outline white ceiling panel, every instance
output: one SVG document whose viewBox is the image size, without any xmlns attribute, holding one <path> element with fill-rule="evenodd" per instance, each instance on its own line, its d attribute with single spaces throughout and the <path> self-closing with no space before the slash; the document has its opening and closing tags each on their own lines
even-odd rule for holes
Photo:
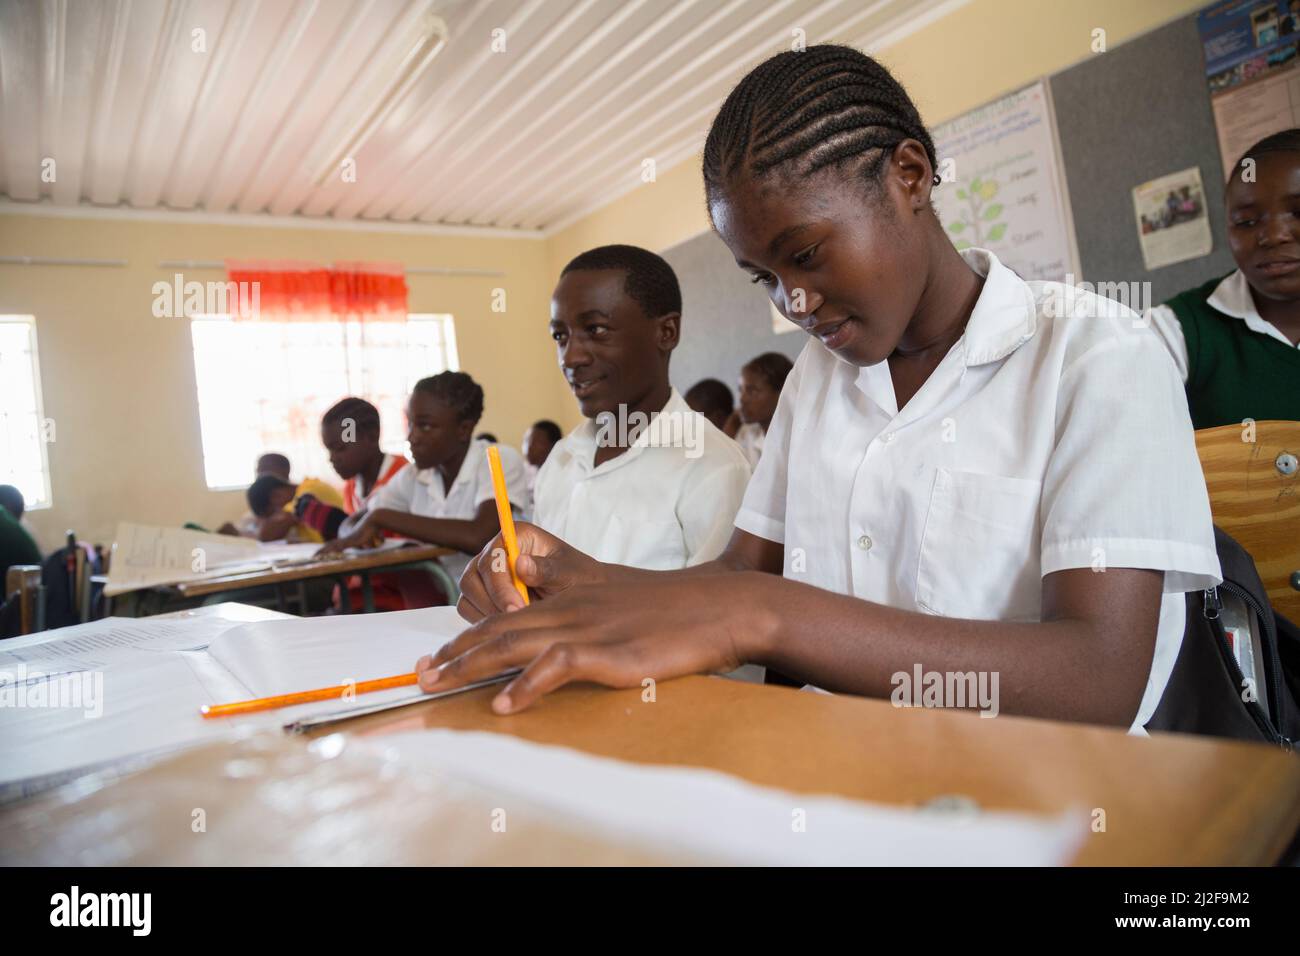
<svg viewBox="0 0 1300 956">
<path fill-rule="evenodd" d="M 359 221 L 516 230 L 523 234 L 556 229 L 639 185 L 646 158 L 661 173 L 701 149 L 709 120 L 736 79 L 761 59 L 790 46 L 795 28 L 805 31 L 808 44 L 832 40 L 866 48 L 923 27 L 966 1 L 878 0 L 0 0 L 0 193 L 13 202 L 68 208 L 168 212 L 354 225 Z"/>
</svg>

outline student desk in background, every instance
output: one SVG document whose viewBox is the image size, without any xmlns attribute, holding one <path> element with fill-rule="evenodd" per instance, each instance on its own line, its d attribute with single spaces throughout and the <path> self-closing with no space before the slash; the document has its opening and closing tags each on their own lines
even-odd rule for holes
<svg viewBox="0 0 1300 956">
<path fill-rule="evenodd" d="M 889 702 L 806 692 L 710 677 L 690 677 L 658 683 L 655 702 L 642 703 L 642 689 L 610 690 L 583 685 L 561 689 L 530 711 L 502 719 L 489 711 L 495 686 L 344 722 L 319 731 L 367 737 L 428 728 L 490 731 L 642 764 L 675 764 L 724 771 L 754 783 L 800 793 L 836 795 L 893 805 L 918 806 L 945 796 L 966 796 L 982 808 L 1053 814 L 1069 808 L 1105 813 L 1105 832 L 1091 832 L 1074 862 L 1080 865 L 1264 865 L 1277 862 L 1300 826 L 1300 759 L 1269 746 L 1169 734 L 1134 739 L 1122 731 L 1053 721 L 893 707 Z M 40 796 L 12 808 L 33 838 L 57 840 L 60 825 L 98 818 L 97 842 L 110 848 L 133 818 L 137 827 L 128 858 L 102 862 L 168 863 L 176 860 L 233 863 L 243 860 L 239 844 L 196 850 L 190 836 L 148 823 L 153 813 L 201 805 L 209 815 L 234 814 L 256 829 L 246 792 L 221 770 L 244 758 L 248 744 L 221 743 L 183 754 L 74 797 Z M 466 810 L 451 787 L 444 801 L 414 794 L 397 778 L 346 809 L 355 854 L 346 863 L 547 863 L 690 862 L 680 856 L 657 858 L 594 838 L 562 834 L 543 825 L 515 830 L 507 841 L 481 827 L 482 806 Z M 310 753 L 303 738 L 276 738 L 261 755 L 270 780 L 288 786 L 318 762 L 337 758 L 346 771 L 350 754 Z M 306 812 L 293 816 L 294 833 L 264 835 L 282 847 L 310 846 L 322 822 Z M 359 762 L 349 770 L 361 784 L 376 777 L 375 767 Z M 226 605 L 193 613 L 275 613 Z M 250 830 L 245 838 L 251 849 L 259 837 Z"/>
<path fill-rule="evenodd" d="M 363 611 L 374 612 L 371 572 L 423 568 L 437 577 L 444 588 L 458 584 L 436 563 L 439 558 L 455 554 L 454 550 L 435 545 L 418 544 L 410 546 L 354 555 L 338 556 L 258 570 L 214 575 L 203 579 L 119 594 L 112 598 L 111 613 L 121 616 L 136 616 L 174 604 L 211 604 L 232 592 L 264 588 L 273 589 L 280 609 L 285 610 L 287 584 L 301 585 L 306 581 L 318 579 L 335 579 L 340 586 L 343 613 L 352 611 L 346 580 L 353 575 L 360 575 L 363 592 Z"/>
</svg>

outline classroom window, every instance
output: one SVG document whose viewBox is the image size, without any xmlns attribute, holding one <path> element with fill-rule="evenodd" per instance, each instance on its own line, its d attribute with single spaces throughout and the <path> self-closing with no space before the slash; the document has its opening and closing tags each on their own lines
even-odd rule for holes
<svg viewBox="0 0 1300 956">
<path fill-rule="evenodd" d="M 320 439 L 319 424 L 325 409 L 349 394 L 366 398 L 380 409 L 383 448 L 394 453 L 406 453 L 405 406 L 411 387 L 419 378 L 459 368 L 452 316 L 443 314 L 410 314 L 406 323 L 231 321 L 227 316 L 200 316 L 191 321 L 195 370 L 206 483 L 214 491 L 245 487 L 251 482 L 256 459 L 265 452 L 281 452 L 290 458 L 295 479 L 316 477 L 338 483 Z"/>
<path fill-rule="evenodd" d="M 55 439 L 54 423 L 45 418 L 43 410 L 35 322 L 32 316 L 0 315 L 0 484 L 10 484 L 20 489 L 28 510 L 50 507 L 52 500 L 46 443 Z"/>
</svg>

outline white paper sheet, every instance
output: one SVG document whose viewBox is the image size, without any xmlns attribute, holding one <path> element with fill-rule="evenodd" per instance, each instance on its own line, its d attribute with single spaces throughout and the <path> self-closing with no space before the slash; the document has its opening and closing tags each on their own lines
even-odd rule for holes
<svg viewBox="0 0 1300 956">
<path fill-rule="evenodd" d="M 6 640 L 0 646 L 0 686 L 34 672 L 46 674 L 94 670 L 133 659 L 142 654 L 205 648 L 215 636 L 235 626 L 235 622 L 209 617 L 197 617 L 189 619 L 138 619 L 110 617 L 87 623 Z"/>
<path fill-rule="evenodd" d="M 1064 865 L 1073 857 L 1089 830 L 1082 810 L 1050 818 L 994 812 L 955 817 L 837 798 L 798 794 L 756 786 L 726 774 L 693 768 L 641 766 L 490 733 L 431 730 L 353 741 L 353 745 L 373 747 L 405 769 L 437 771 L 499 792 L 507 815 L 514 797 L 520 810 L 548 812 L 565 821 L 663 851 L 675 849 L 735 863 L 760 865 L 1003 866 Z"/>
<path fill-rule="evenodd" d="M 112 596 L 141 588 L 195 581 L 210 577 L 240 572 L 261 570 L 280 565 L 301 563 L 312 559 L 321 546 L 313 543 L 263 542 L 237 536 L 213 534 L 186 529 L 141 525 L 123 522 L 117 528 L 105 594 Z"/>
<path fill-rule="evenodd" d="M 355 696 L 351 701 L 327 701 L 230 718 L 206 720 L 199 714 L 202 706 L 411 672 L 417 659 L 460 632 L 467 625 L 450 607 L 365 615 L 292 618 L 247 623 L 204 617 L 185 619 L 108 619 L 5 642 L 0 671 L 11 674 L 7 683 L 0 681 L 0 800 L 14 796 L 14 782 L 192 744 L 253 728 L 282 727 L 297 721 L 424 699 L 417 686 Z M 35 670 L 59 674 L 36 683 L 22 676 Z M 62 694 L 59 707 L 46 705 L 52 695 Z"/>
</svg>

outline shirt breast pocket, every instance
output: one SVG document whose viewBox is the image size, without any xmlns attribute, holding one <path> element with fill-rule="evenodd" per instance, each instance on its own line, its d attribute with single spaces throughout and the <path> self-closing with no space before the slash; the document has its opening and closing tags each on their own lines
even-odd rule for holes
<svg viewBox="0 0 1300 956">
<path fill-rule="evenodd" d="M 1039 481 L 939 468 L 936 475 L 921 545 L 916 592 L 918 605 L 923 611 L 947 617 L 988 620 L 1035 621 L 1041 617 L 1041 573 L 1039 512 L 1042 488 Z"/>
</svg>

